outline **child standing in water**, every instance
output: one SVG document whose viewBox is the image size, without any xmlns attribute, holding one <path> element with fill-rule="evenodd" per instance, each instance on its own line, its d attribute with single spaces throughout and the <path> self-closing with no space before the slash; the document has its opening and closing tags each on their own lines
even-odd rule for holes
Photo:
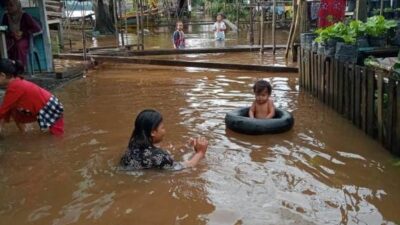
<svg viewBox="0 0 400 225">
<path fill-rule="evenodd" d="M 264 80 L 259 80 L 254 84 L 253 89 L 253 91 L 255 95 L 255 100 L 249 110 L 249 117 L 251 118 L 264 119 L 270 119 L 274 117 L 275 115 L 275 107 L 273 102 L 271 98 L 270 98 L 272 90 L 270 83 Z"/>
<path fill-rule="evenodd" d="M 193 167 L 204 157 L 207 150 L 208 144 L 207 140 L 203 138 L 194 139 L 189 143 L 193 146 L 195 153 L 189 161 L 177 162 L 173 160 L 170 154 L 160 148 L 159 148 L 154 145 L 161 142 L 166 132 L 164 127 L 162 115 L 158 112 L 150 109 L 140 112 L 135 121 L 135 127 L 131 137 L 126 151 L 120 161 L 120 165 L 125 169 L 148 169 L 152 168 L 165 169 L 180 170 L 189 167 Z"/>
<path fill-rule="evenodd" d="M 224 41 L 225 39 L 225 34 L 226 26 L 224 22 L 223 23 L 223 18 L 221 14 L 218 14 L 216 18 L 217 21 L 215 23 L 213 27 L 214 34 L 217 41 Z"/>
<path fill-rule="evenodd" d="M 176 30 L 173 34 L 173 43 L 174 49 L 181 49 L 185 48 L 185 35 L 183 31 L 183 22 L 181 21 L 177 21 L 176 26 Z"/>
</svg>

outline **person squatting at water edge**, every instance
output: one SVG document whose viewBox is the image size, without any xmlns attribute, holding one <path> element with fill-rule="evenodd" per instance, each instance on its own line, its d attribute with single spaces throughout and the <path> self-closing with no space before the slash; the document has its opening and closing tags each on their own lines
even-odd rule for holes
<svg viewBox="0 0 400 225">
<path fill-rule="evenodd" d="M 170 154 L 155 145 L 161 142 L 166 133 L 164 126 L 162 114 L 150 108 L 139 113 L 135 121 L 135 126 L 127 148 L 120 161 L 120 165 L 123 170 L 132 170 L 156 168 L 160 169 L 179 170 L 196 166 L 201 159 L 204 158 L 208 145 L 208 141 L 202 137 L 190 140 L 190 144 L 194 149 L 195 153 L 189 160 L 181 162 L 174 161 Z"/>
<path fill-rule="evenodd" d="M 275 115 L 275 107 L 272 99 L 270 98 L 272 90 L 271 84 L 267 81 L 263 80 L 259 80 L 254 84 L 253 89 L 253 91 L 255 95 L 255 100 L 252 104 L 249 110 L 249 118 L 266 119 L 270 119 L 274 117 Z"/>
<path fill-rule="evenodd" d="M 23 12 L 20 0 L 7 0 L 6 5 L 7 13 L 3 17 L 2 25 L 4 25 L 8 27 L 6 38 L 8 53 L 9 58 L 13 60 L 20 60 L 25 67 L 27 64 L 27 59 L 29 47 L 29 40 L 34 33 L 41 31 L 40 25 L 27 13 Z"/>
<path fill-rule="evenodd" d="M 41 130 L 45 131 L 47 130 L 52 134 L 58 136 L 64 134 L 63 106 L 56 97 L 46 90 L 31 82 L 27 81 L 20 75 L 24 72 L 24 68 L 21 62 L 7 59 L 0 59 L 0 86 L 5 87 L 6 91 L 0 109 L 0 134 L 5 122 L 9 122 L 11 117 L 13 119 L 21 132 L 26 132 L 26 123 L 32 123 L 37 121 Z"/>
</svg>

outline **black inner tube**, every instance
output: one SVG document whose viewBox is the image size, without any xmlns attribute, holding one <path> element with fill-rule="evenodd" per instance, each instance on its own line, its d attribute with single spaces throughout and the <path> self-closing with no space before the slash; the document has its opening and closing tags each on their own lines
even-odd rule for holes
<svg viewBox="0 0 400 225">
<path fill-rule="evenodd" d="M 291 113 L 281 109 L 277 108 L 275 110 L 275 117 L 272 119 L 261 119 L 249 118 L 248 116 L 249 106 L 244 108 L 240 108 L 226 114 L 225 121 L 227 128 L 240 133 L 248 134 L 253 135 L 268 134 L 281 133 L 291 129 L 294 123 L 294 119 Z"/>
</svg>

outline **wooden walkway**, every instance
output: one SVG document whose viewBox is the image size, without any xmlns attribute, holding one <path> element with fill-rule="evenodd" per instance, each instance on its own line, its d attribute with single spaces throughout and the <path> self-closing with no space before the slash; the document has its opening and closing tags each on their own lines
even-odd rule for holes
<svg viewBox="0 0 400 225">
<path fill-rule="evenodd" d="M 87 55 L 91 58 L 98 62 L 128 63 L 141 64 L 153 65 L 170 66 L 193 67 L 205 68 L 220 69 L 243 70 L 254 71 L 273 72 L 298 73 L 298 68 L 294 67 L 278 66 L 256 65 L 225 63 L 198 62 L 178 60 L 170 59 L 172 60 L 164 59 L 147 59 L 138 57 L 126 56 L 117 56 L 95 55 Z M 83 56 L 82 54 L 61 54 L 56 57 L 61 59 L 82 60 Z"/>
</svg>

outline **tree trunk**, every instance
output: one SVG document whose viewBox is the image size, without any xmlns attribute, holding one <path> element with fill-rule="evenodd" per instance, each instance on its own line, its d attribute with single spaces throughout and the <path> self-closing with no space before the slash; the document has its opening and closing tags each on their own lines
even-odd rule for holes
<svg viewBox="0 0 400 225">
<path fill-rule="evenodd" d="M 99 31 L 102 34 L 111 34 L 115 32 L 113 16 L 113 7 L 112 0 L 95 0 L 94 3 L 95 12 L 96 20 L 95 30 Z"/>
</svg>

